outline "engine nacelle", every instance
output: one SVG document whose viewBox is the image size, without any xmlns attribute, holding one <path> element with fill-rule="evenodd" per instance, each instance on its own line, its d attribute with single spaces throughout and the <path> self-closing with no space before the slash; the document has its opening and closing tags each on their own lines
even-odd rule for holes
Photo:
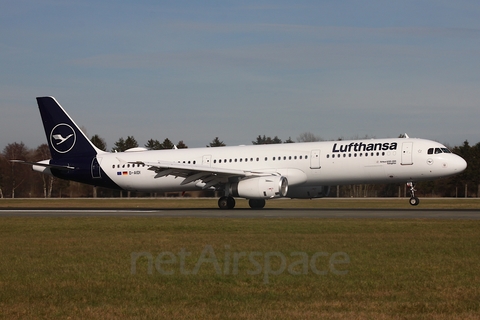
<svg viewBox="0 0 480 320">
<path fill-rule="evenodd" d="M 240 197 L 250 199 L 265 199 L 283 197 L 287 196 L 288 188 L 288 182 L 287 178 L 280 176 L 267 176 L 265 177 L 257 177 L 244 179 L 237 182 L 231 184 L 229 189 L 230 195 L 236 197 Z"/>
<path fill-rule="evenodd" d="M 288 192 L 287 197 L 292 198 L 301 198 L 306 199 L 317 198 L 327 197 L 330 191 L 330 186 L 313 186 L 309 187 L 303 186 L 305 187 L 300 187 L 290 188 Z"/>
</svg>

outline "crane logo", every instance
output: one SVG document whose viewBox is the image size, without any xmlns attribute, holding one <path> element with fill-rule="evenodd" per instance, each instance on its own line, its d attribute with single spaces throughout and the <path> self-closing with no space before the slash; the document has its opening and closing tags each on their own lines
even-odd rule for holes
<svg viewBox="0 0 480 320">
<path fill-rule="evenodd" d="M 50 144 L 54 150 L 60 153 L 66 153 L 70 151 L 74 147 L 76 140 L 76 135 L 74 129 L 70 125 L 62 123 L 55 126 L 52 130 L 50 136 Z"/>
</svg>

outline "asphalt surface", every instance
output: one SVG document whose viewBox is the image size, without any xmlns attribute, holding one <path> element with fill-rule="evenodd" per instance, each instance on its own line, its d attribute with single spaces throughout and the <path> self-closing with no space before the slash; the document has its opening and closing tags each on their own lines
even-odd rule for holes
<svg viewBox="0 0 480 320">
<path fill-rule="evenodd" d="M 342 218 L 346 219 L 353 218 L 398 219 L 459 219 L 476 220 L 480 219 L 480 210 L 452 210 L 450 209 L 440 210 L 390 209 L 266 209 L 261 210 L 243 209 L 224 210 L 216 209 L 165 209 L 161 210 L 143 209 L 139 209 L 135 210 L 131 209 L 120 210 L 112 209 L 107 210 L 93 209 L 88 209 L 32 210 L 21 209 L 11 210 L 0 210 L 0 217 L 159 217 L 186 217 L 209 218 Z"/>
</svg>

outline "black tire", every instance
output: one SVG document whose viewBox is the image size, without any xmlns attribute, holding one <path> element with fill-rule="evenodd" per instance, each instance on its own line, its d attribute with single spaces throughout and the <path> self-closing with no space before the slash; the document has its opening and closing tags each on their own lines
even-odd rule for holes
<svg viewBox="0 0 480 320">
<path fill-rule="evenodd" d="M 234 198 L 230 196 L 228 198 L 227 196 L 228 209 L 233 209 L 235 206 L 236 202 Z"/>
<path fill-rule="evenodd" d="M 409 200 L 409 202 L 412 206 L 416 206 L 418 205 L 420 201 L 419 202 L 419 198 L 415 197 L 411 197 Z"/>
<path fill-rule="evenodd" d="M 218 201 L 218 205 L 220 209 L 233 209 L 235 206 L 235 199 L 232 197 L 226 196 L 222 196 Z"/>
<path fill-rule="evenodd" d="M 265 207 L 266 201 L 263 199 L 250 199 L 249 202 L 249 206 L 253 209 L 261 209 Z"/>
<path fill-rule="evenodd" d="M 218 205 L 220 209 L 228 209 L 228 197 L 224 196 L 220 197 L 218 201 Z"/>
</svg>

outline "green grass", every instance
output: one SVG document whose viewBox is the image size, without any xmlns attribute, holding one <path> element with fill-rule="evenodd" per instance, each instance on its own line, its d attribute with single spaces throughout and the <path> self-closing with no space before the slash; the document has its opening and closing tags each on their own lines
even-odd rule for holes
<svg viewBox="0 0 480 320">
<path fill-rule="evenodd" d="M 116 218 L 1 218 L 0 223 L 0 318 L 34 318 L 85 319 L 141 318 L 220 319 L 294 318 L 311 319 L 325 318 L 346 319 L 356 318 L 449 319 L 477 319 L 480 312 L 480 221 L 453 220 L 292 219 Z M 154 265 L 151 275 L 148 271 L 148 258 L 139 258 L 136 262 L 136 273 L 132 274 L 131 254 L 137 252 L 150 253 L 154 259 L 162 252 L 169 252 L 177 257 L 181 249 L 192 254 L 185 257 L 184 269 L 192 272 L 206 246 L 210 244 L 221 271 L 216 272 L 213 262 L 203 262 L 197 274 L 181 274 L 180 262 L 161 265 L 173 275 L 162 275 Z M 278 252 L 285 256 L 288 267 L 299 258 L 290 256 L 291 252 L 303 252 L 310 257 L 317 252 L 325 252 L 328 257 L 318 257 L 316 267 L 328 271 L 326 275 L 315 275 L 308 264 L 306 275 L 298 264 L 293 268 L 297 275 L 286 270 L 265 280 L 265 257 L 272 252 Z M 259 254 L 256 259 L 263 271 L 258 274 L 248 274 L 257 267 L 246 258 L 239 258 L 238 274 L 233 274 L 233 256 L 239 252 Z M 350 259 L 349 263 L 333 265 L 340 271 L 348 271 L 344 275 L 332 273 L 329 259 L 334 252 L 344 252 Z M 281 266 L 279 257 L 271 257 L 271 270 L 278 270 Z"/>
<path fill-rule="evenodd" d="M 19 208 L 103 208 L 123 208 L 127 209 L 138 208 L 150 209 L 195 208 L 209 208 L 218 209 L 217 198 L 203 198 L 199 199 L 193 198 L 115 198 L 101 199 L 84 198 L 42 199 L 9 199 L 5 198 L 0 200 L 0 209 Z M 421 198 L 419 206 L 412 207 L 409 203 L 407 198 L 330 198 L 325 198 L 321 199 L 310 200 L 292 199 L 276 199 L 267 201 L 266 208 L 310 208 L 314 209 L 331 208 L 400 209 L 480 209 L 480 198 Z M 237 199 L 236 208 L 249 208 L 247 200 L 241 199 Z"/>
</svg>

